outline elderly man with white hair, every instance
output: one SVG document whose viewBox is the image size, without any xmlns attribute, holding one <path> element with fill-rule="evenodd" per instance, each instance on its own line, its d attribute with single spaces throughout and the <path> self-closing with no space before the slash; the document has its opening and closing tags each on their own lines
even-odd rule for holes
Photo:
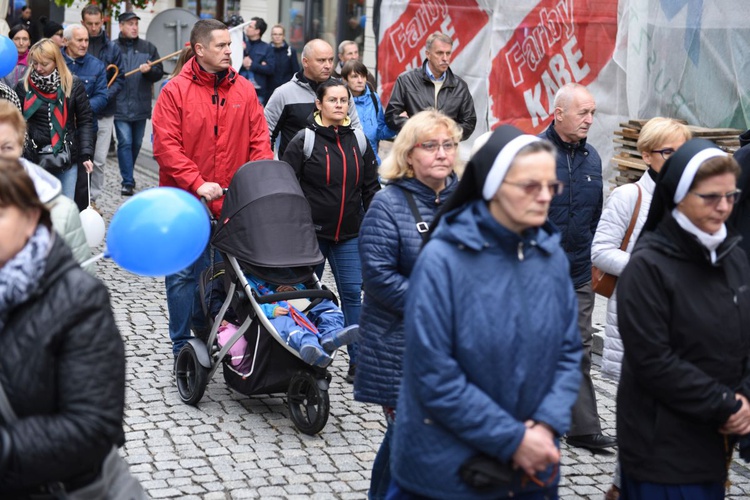
<svg viewBox="0 0 750 500">
<path fill-rule="evenodd" d="M 65 61 L 72 74 L 83 82 L 87 93 L 92 111 L 97 119 L 108 104 L 106 71 L 104 63 L 87 52 L 89 44 L 89 35 L 87 29 L 79 24 L 70 24 L 64 29 L 63 36 L 65 46 L 62 52 Z M 76 184 L 75 201 L 81 211 L 89 205 L 88 178 L 84 169 L 79 165 L 78 179 Z"/>
</svg>

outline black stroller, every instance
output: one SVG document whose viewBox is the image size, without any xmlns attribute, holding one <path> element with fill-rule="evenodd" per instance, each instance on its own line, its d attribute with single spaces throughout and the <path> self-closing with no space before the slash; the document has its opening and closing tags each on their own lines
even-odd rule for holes
<svg viewBox="0 0 750 500">
<path fill-rule="evenodd" d="M 263 313 L 260 305 L 280 301 L 300 301 L 312 307 L 319 300 L 328 299 L 338 304 L 335 293 L 321 287 L 313 268 L 324 261 L 316 237 L 309 206 L 291 167 L 282 161 L 250 161 L 237 171 L 228 189 L 219 221 L 215 223 L 211 245 L 220 252 L 223 262 L 213 263 L 203 274 L 200 282 L 204 308 L 211 329 L 206 339 L 193 338 L 180 350 L 175 365 L 175 378 L 180 398 L 187 404 L 196 405 L 202 397 L 208 382 L 218 368 L 222 365 L 225 382 L 233 389 L 245 395 L 267 394 L 285 392 L 292 422 L 301 432 L 312 435 L 323 429 L 329 416 L 328 388 L 331 377 L 326 369 L 309 365 L 286 343 Z M 308 289 L 258 296 L 248 282 L 245 272 L 270 282 L 291 285 L 304 283 Z M 206 292 L 214 279 L 222 279 L 226 297 L 216 318 L 211 317 Z M 231 313 L 240 328 L 220 347 L 217 342 L 219 324 Z M 239 363 L 228 356 L 229 351 L 242 337 L 247 344 Z"/>
</svg>

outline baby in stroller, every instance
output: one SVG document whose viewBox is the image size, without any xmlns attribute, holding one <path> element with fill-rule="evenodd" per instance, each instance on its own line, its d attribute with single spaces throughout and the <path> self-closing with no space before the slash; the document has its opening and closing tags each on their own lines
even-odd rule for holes
<svg viewBox="0 0 750 500">
<path fill-rule="evenodd" d="M 333 359 L 330 355 L 338 348 L 357 341 L 359 337 L 359 325 L 344 326 L 344 317 L 340 308 L 330 299 L 314 299 L 303 311 L 290 302 L 282 301 L 266 304 L 260 306 L 267 319 L 271 322 L 281 338 L 285 340 L 287 345 L 299 353 L 301 359 L 310 365 L 324 368 L 330 365 Z M 259 296 L 270 295 L 276 293 L 305 290 L 306 286 L 302 283 L 294 285 L 278 285 L 263 280 L 255 276 L 245 273 L 245 277 L 255 293 Z M 211 316 L 216 318 L 226 297 L 222 279 L 223 269 L 214 276 L 206 290 L 206 298 Z M 236 316 L 230 309 L 225 315 L 221 325 L 218 330 L 217 341 L 221 347 L 238 329 Z M 245 352 L 246 344 L 242 338 L 228 351 L 233 361 L 240 362 Z"/>
</svg>

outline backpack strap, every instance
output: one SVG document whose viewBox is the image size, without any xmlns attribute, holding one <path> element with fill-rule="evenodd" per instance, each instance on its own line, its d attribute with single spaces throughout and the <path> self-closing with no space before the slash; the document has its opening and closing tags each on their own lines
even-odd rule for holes
<svg viewBox="0 0 750 500">
<path fill-rule="evenodd" d="M 304 142 L 303 149 L 305 160 L 308 160 L 311 156 L 314 147 L 315 139 L 315 134 L 313 130 L 305 126 L 304 133 Z"/>
<path fill-rule="evenodd" d="M 353 129 L 357 141 L 360 152 L 363 158 L 365 154 L 367 147 L 367 138 L 362 130 L 358 128 Z"/>
<path fill-rule="evenodd" d="M 306 127 L 304 130 L 304 138 L 303 151 L 305 160 L 308 160 L 312 154 L 315 142 L 315 132 L 311 129 Z M 367 139 L 362 129 L 354 128 L 353 131 L 356 138 L 361 155 L 364 157 L 367 147 Z"/>
<path fill-rule="evenodd" d="M 373 104 L 376 114 L 377 115 L 379 111 L 379 107 L 378 100 L 376 95 L 375 90 L 372 85 L 368 82 L 366 82 L 366 84 L 370 91 L 370 96 L 372 100 Z"/>
</svg>

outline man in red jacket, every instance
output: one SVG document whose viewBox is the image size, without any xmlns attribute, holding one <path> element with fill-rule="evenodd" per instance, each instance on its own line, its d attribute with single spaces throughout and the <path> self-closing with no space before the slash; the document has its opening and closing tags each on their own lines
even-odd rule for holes
<svg viewBox="0 0 750 500">
<path fill-rule="evenodd" d="M 253 87 L 231 67 L 230 35 L 226 26 L 218 20 L 199 20 L 191 30 L 190 42 L 196 56 L 187 62 L 180 74 L 165 85 L 158 99 L 153 113 L 154 157 L 159 165 L 159 185 L 178 187 L 207 200 L 212 213 L 216 216 L 220 214 L 223 198 L 223 188 L 228 186 L 235 172 L 248 161 L 272 159 L 267 123 Z M 197 289 L 200 273 L 209 265 L 210 255 L 208 247 L 199 259 L 185 270 L 165 278 L 169 315 L 169 331 L 175 357 L 190 337 L 191 326 L 197 333 L 207 330 Z"/>
</svg>

